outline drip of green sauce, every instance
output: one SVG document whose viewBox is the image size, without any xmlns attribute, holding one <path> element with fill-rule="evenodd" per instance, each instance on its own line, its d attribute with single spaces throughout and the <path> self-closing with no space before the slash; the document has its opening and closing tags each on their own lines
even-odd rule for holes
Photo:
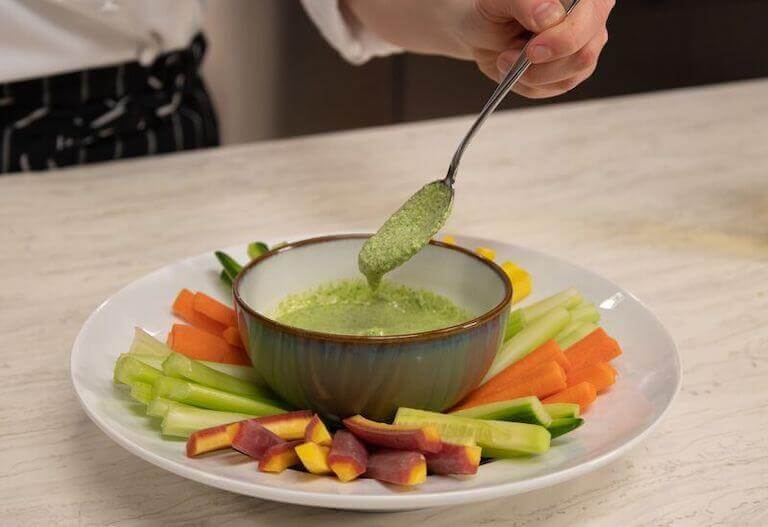
<svg viewBox="0 0 768 527">
<path fill-rule="evenodd" d="M 442 228 L 450 213 L 453 199 L 453 190 L 441 180 L 425 185 L 402 205 L 363 246 L 358 256 L 358 265 L 361 272 L 366 278 L 371 288 L 376 289 L 384 275 L 407 261 L 423 248 L 436 233 Z"/>
<path fill-rule="evenodd" d="M 363 279 L 334 282 L 306 291 L 290 295 L 283 299 L 271 317 L 280 323 L 304 329 L 327 333 L 349 335 L 383 336 L 423 332 L 459 324 L 472 318 L 471 313 L 457 306 L 447 298 L 424 289 L 419 289 L 384 281 L 374 292 Z"/>
</svg>

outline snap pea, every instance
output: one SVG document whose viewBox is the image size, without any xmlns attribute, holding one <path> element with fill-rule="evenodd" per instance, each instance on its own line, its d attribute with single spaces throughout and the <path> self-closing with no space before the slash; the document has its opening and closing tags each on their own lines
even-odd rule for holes
<svg viewBox="0 0 768 527">
<path fill-rule="evenodd" d="M 229 279 L 231 284 L 244 267 L 227 254 L 221 251 L 215 251 L 215 255 L 217 259 L 223 267 L 223 271 Z"/>
</svg>

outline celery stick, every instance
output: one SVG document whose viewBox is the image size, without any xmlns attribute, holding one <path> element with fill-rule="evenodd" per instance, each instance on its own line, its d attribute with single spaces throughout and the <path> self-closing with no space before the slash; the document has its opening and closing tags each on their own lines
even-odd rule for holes
<svg viewBox="0 0 768 527">
<path fill-rule="evenodd" d="M 257 384 L 260 386 L 265 386 L 263 379 L 259 373 L 252 367 L 232 364 L 221 363 L 206 361 L 196 361 L 210 368 L 241 380 Z"/>
<path fill-rule="evenodd" d="M 592 303 L 583 303 L 569 311 L 571 314 L 571 322 L 555 337 L 555 341 L 559 341 L 578 329 L 584 324 L 587 323 L 596 324 L 600 319 L 600 314 L 597 308 Z"/>
<path fill-rule="evenodd" d="M 182 404 L 171 404 L 168 409 L 161 424 L 161 431 L 163 435 L 186 438 L 196 431 L 212 427 L 244 420 L 254 417 L 246 414 L 208 410 L 193 407 Z"/>
<path fill-rule="evenodd" d="M 140 328 L 136 328 L 134 339 L 128 354 L 153 367 L 160 369 L 162 368 L 162 363 L 172 351 L 168 346 Z M 264 381 L 255 369 L 247 366 L 227 364 L 207 361 L 196 361 L 211 368 L 242 380 L 258 384 L 264 386 Z"/>
<path fill-rule="evenodd" d="M 142 382 L 150 384 L 154 383 L 156 379 L 162 376 L 162 372 L 127 354 L 122 354 L 115 363 L 114 376 L 114 380 L 117 382 L 131 385 L 136 382 Z"/>
<path fill-rule="evenodd" d="M 148 416 L 164 418 L 167 413 L 172 405 L 180 404 L 165 398 L 160 397 L 156 397 L 151 399 L 151 400 L 147 406 L 146 412 Z"/>
<path fill-rule="evenodd" d="M 569 288 L 559 293 L 541 300 L 528 306 L 512 311 L 509 317 L 505 331 L 505 340 L 509 339 L 519 332 L 528 325 L 543 316 L 556 307 L 562 307 L 566 309 L 572 309 L 581 303 L 583 299 L 579 292 L 574 288 Z"/>
<path fill-rule="evenodd" d="M 576 288 L 571 287 L 561 292 L 530 305 L 521 309 L 525 310 L 525 318 L 529 323 L 543 316 L 556 307 L 561 307 L 569 309 L 577 305 L 582 301 L 582 297 Z"/>
<path fill-rule="evenodd" d="M 522 330 L 526 324 L 526 320 L 524 312 L 522 308 L 511 311 L 505 329 L 504 341 L 508 340 Z"/>
<path fill-rule="evenodd" d="M 162 368 L 165 375 L 195 382 L 199 384 L 234 394 L 264 398 L 270 395 L 266 390 L 254 384 L 218 371 L 190 358 L 175 352 L 171 352 L 163 363 Z"/>
<path fill-rule="evenodd" d="M 140 328 L 136 327 L 133 340 L 130 348 L 128 354 L 132 355 L 151 356 L 158 357 L 164 359 L 171 350 L 168 346 Z"/>
<path fill-rule="evenodd" d="M 556 339 L 557 344 L 564 350 L 565 350 L 594 331 L 599 328 L 595 324 L 589 323 L 584 323 L 567 335 L 563 336 L 559 335 Z"/>
<path fill-rule="evenodd" d="M 162 397 L 179 402 L 213 410 L 244 413 L 260 416 L 284 413 L 284 409 L 278 407 L 274 401 L 237 395 L 191 382 L 164 376 L 157 379 L 153 386 L 153 397 Z"/>
<path fill-rule="evenodd" d="M 586 322 L 597 323 L 600 319 L 600 314 L 594 303 L 582 303 L 570 310 L 571 316 L 571 323 L 578 322 Z"/>
<path fill-rule="evenodd" d="M 543 405 L 546 412 L 549 414 L 552 419 L 569 418 L 578 418 L 580 414 L 580 405 L 573 403 L 550 403 Z"/>
<path fill-rule="evenodd" d="M 521 359 L 547 341 L 555 337 L 570 321 L 570 314 L 565 308 L 556 307 L 530 324 L 504 344 L 498 353 L 483 381 L 484 383 L 508 366 Z"/>
<path fill-rule="evenodd" d="M 152 399 L 152 385 L 148 383 L 140 382 L 134 382 L 131 386 L 130 394 L 133 399 L 144 404 L 149 404 Z"/>
</svg>

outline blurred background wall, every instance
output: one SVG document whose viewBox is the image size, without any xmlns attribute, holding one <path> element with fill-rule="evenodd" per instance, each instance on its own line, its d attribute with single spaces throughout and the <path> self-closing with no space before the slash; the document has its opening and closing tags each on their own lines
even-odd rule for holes
<svg viewBox="0 0 768 527">
<path fill-rule="evenodd" d="M 206 31 L 211 45 L 204 71 L 219 111 L 224 142 L 231 144 L 271 138 L 456 115 L 476 112 L 493 89 L 492 83 L 477 71 L 474 64 L 437 57 L 405 55 L 375 60 L 359 68 L 346 64 L 323 40 L 295 0 L 218 0 L 207 2 Z M 520 107 L 759 77 L 768 75 L 768 50 L 764 26 L 768 16 L 768 0 L 619 0 L 608 25 L 611 37 L 595 76 L 574 91 L 554 100 L 532 101 L 510 96 L 504 104 L 506 108 Z"/>
</svg>

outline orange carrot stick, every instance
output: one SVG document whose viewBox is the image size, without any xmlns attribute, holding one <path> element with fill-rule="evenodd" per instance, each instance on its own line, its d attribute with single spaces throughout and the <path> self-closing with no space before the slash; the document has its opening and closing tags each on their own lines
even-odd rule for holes
<svg viewBox="0 0 768 527">
<path fill-rule="evenodd" d="M 220 337 L 193 326 L 174 324 L 168 339 L 169 346 L 175 351 L 194 359 L 242 365 L 251 365 L 243 350 L 230 345 Z"/>
<path fill-rule="evenodd" d="M 241 349 L 245 349 L 242 341 L 237 327 L 229 327 L 223 331 L 222 336 L 227 343 Z"/>
<path fill-rule="evenodd" d="M 525 357 L 507 367 L 471 393 L 471 397 L 483 398 L 490 395 L 511 385 L 519 383 L 526 380 L 533 369 L 547 362 L 554 361 L 558 363 L 563 369 L 567 370 L 570 366 L 569 362 L 558 345 L 553 339 L 546 342 Z"/>
<path fill-rule="evenodd" d="M 483 396 L 475 396 L 473 392 L 450 411 L 469 408 L 483 404 L 533 395 L 541 398 L 564 390 L 567 386 L 565 371 L 556 361 L 551 361 L 540 365 L 529 371 L 525 379 L 506 386 L 504 388 Z"/>
<path fill-rule="evenodd" d="M 215 299 L 201 292 L 197 292 L 194 296 L 194 308 L 195 312 L 203 315 L 221 325 L 225 328 L 237 325 L 237 319 L 234 309 L 231 308 Z"/>
<path fill-rule="evenodd" d="M 615 369 L 609 364 L 605 362 L 599 362 L 574 371 L 568 372 L 567 377 L 568 388 L 574 386 L 582 382 L 586 381 L 595 386 L 597 393 L 601 393 L 614 384 L 617 373 Z"/>
<path fill-rule="evenodd" d="M 597 398 L 595 386 L 588 382 L 584 381 L 542 400 L 543 404 L 558 403 L 572 403 L 579 404 L 582 412 Z"/>
<path fill-rule="evenodd" d="M 570 370 L 574 371 L 599 362 L 608 362 L 622 353 L 621 349 L 617 341 L 609 336 L 602 328 L 599 328 L 588 335 L 565 350 L 564 354 L 570 362 Z"/>
<path fill-rule="evenodd" d="M 186 288 L 179 292 L 172 306 L 172 312 L 179 317 L 188 323 L 193 323 L 194 317 L 194 293 Z"/>
</svg>

